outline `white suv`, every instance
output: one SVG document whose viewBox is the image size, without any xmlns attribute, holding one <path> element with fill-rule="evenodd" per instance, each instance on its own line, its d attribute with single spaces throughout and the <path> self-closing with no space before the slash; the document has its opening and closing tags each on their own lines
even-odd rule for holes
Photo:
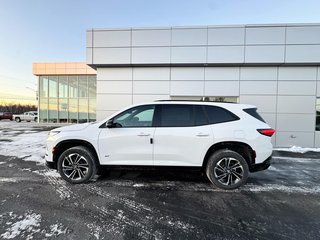
<svg viewBox="0 0 320 240">
<path fill-rule="evenodd" d="M 210 181 L 219 188 L 226 189 L 234 189 L 244 184 L 248 177 L 249 172 L 264 170 L 270 166 L 272 150 L 271 137 L 275 131 L 268 126 L 256 111 L 256 107 L 249 105 L 229 103 L 181 101 L 158 101 L 152 103 L 133 105 L 100 122 L 82 124 L 63 127 L 52 130 L 49 134 L 47 145 L 46 162 L 48 167 L 57 169 L 63 179 L 71 183 L 83 183 L 89 180 L 96 174 L 99 167 L 107 165 L 152 166 L 167 166 L 198 167 L 205 171 Z"/>
</svg>

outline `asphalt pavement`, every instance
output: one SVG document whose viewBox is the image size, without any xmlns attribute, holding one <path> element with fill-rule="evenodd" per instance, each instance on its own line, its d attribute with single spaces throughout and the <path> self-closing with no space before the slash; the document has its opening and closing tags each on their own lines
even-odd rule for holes
<svg viewBox="0 0 320 240">
<path fill-rule="evenodd" d="M 0 239 L 194 239 L 319 239 L 320 231 L 320 160 L 295 158 L 278 155 L 268 170 L 251 174 L 246 185 L 237 190 L 225 191 L 213 187 L 201 172 L 178 169 L 170 170 L 142 169 L 105 171 L 102 176 L 98 176 L 88 184 L 72 185 L 62 180 L 56 171 L 47 169 L 41 162 L 27 161 L 15 156 L 2 156 L 0 150 Z"/>
</svg>

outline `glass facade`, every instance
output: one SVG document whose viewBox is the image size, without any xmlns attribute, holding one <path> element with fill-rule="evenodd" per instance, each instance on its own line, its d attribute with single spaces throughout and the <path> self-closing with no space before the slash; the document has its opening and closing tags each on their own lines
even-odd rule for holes
<svg viewBox="0 0 320 240">
<path fill-rule="evenodd" d="M 96 76 L 90 75 L 83 75 L 77 76 L 73 75 L 69 76 L 62 75 L 60 76 L 39 76 L 39 122 L 66 123 L 78 123 L 91 122 L 96 120 Z"/>
</svg>

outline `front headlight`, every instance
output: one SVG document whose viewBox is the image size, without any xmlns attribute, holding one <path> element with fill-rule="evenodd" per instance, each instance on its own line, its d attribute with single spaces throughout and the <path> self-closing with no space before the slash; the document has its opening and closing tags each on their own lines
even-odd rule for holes
<svg viewBox="0 0 320 240">
<path fill-rule="evenodd" d="M 53 131 L 55 130 L 51 131 L 47 134 L 50 136 L 54 136 L 58 134 L 59 133 L 61 132 L 59 131 Z"/>
</svg>

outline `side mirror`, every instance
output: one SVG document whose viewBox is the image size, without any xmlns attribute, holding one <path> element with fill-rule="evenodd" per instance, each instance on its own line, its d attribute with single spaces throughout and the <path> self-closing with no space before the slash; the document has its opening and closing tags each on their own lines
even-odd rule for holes
<svg viewBox="0 0 320 240">
<path fill-rule="evenodd" d="M 113 128 L 114 126 L 113 120 L 112 119 L 108 121 L 107 120 L 106 127 L 109 128 Z"/>
</svg>

